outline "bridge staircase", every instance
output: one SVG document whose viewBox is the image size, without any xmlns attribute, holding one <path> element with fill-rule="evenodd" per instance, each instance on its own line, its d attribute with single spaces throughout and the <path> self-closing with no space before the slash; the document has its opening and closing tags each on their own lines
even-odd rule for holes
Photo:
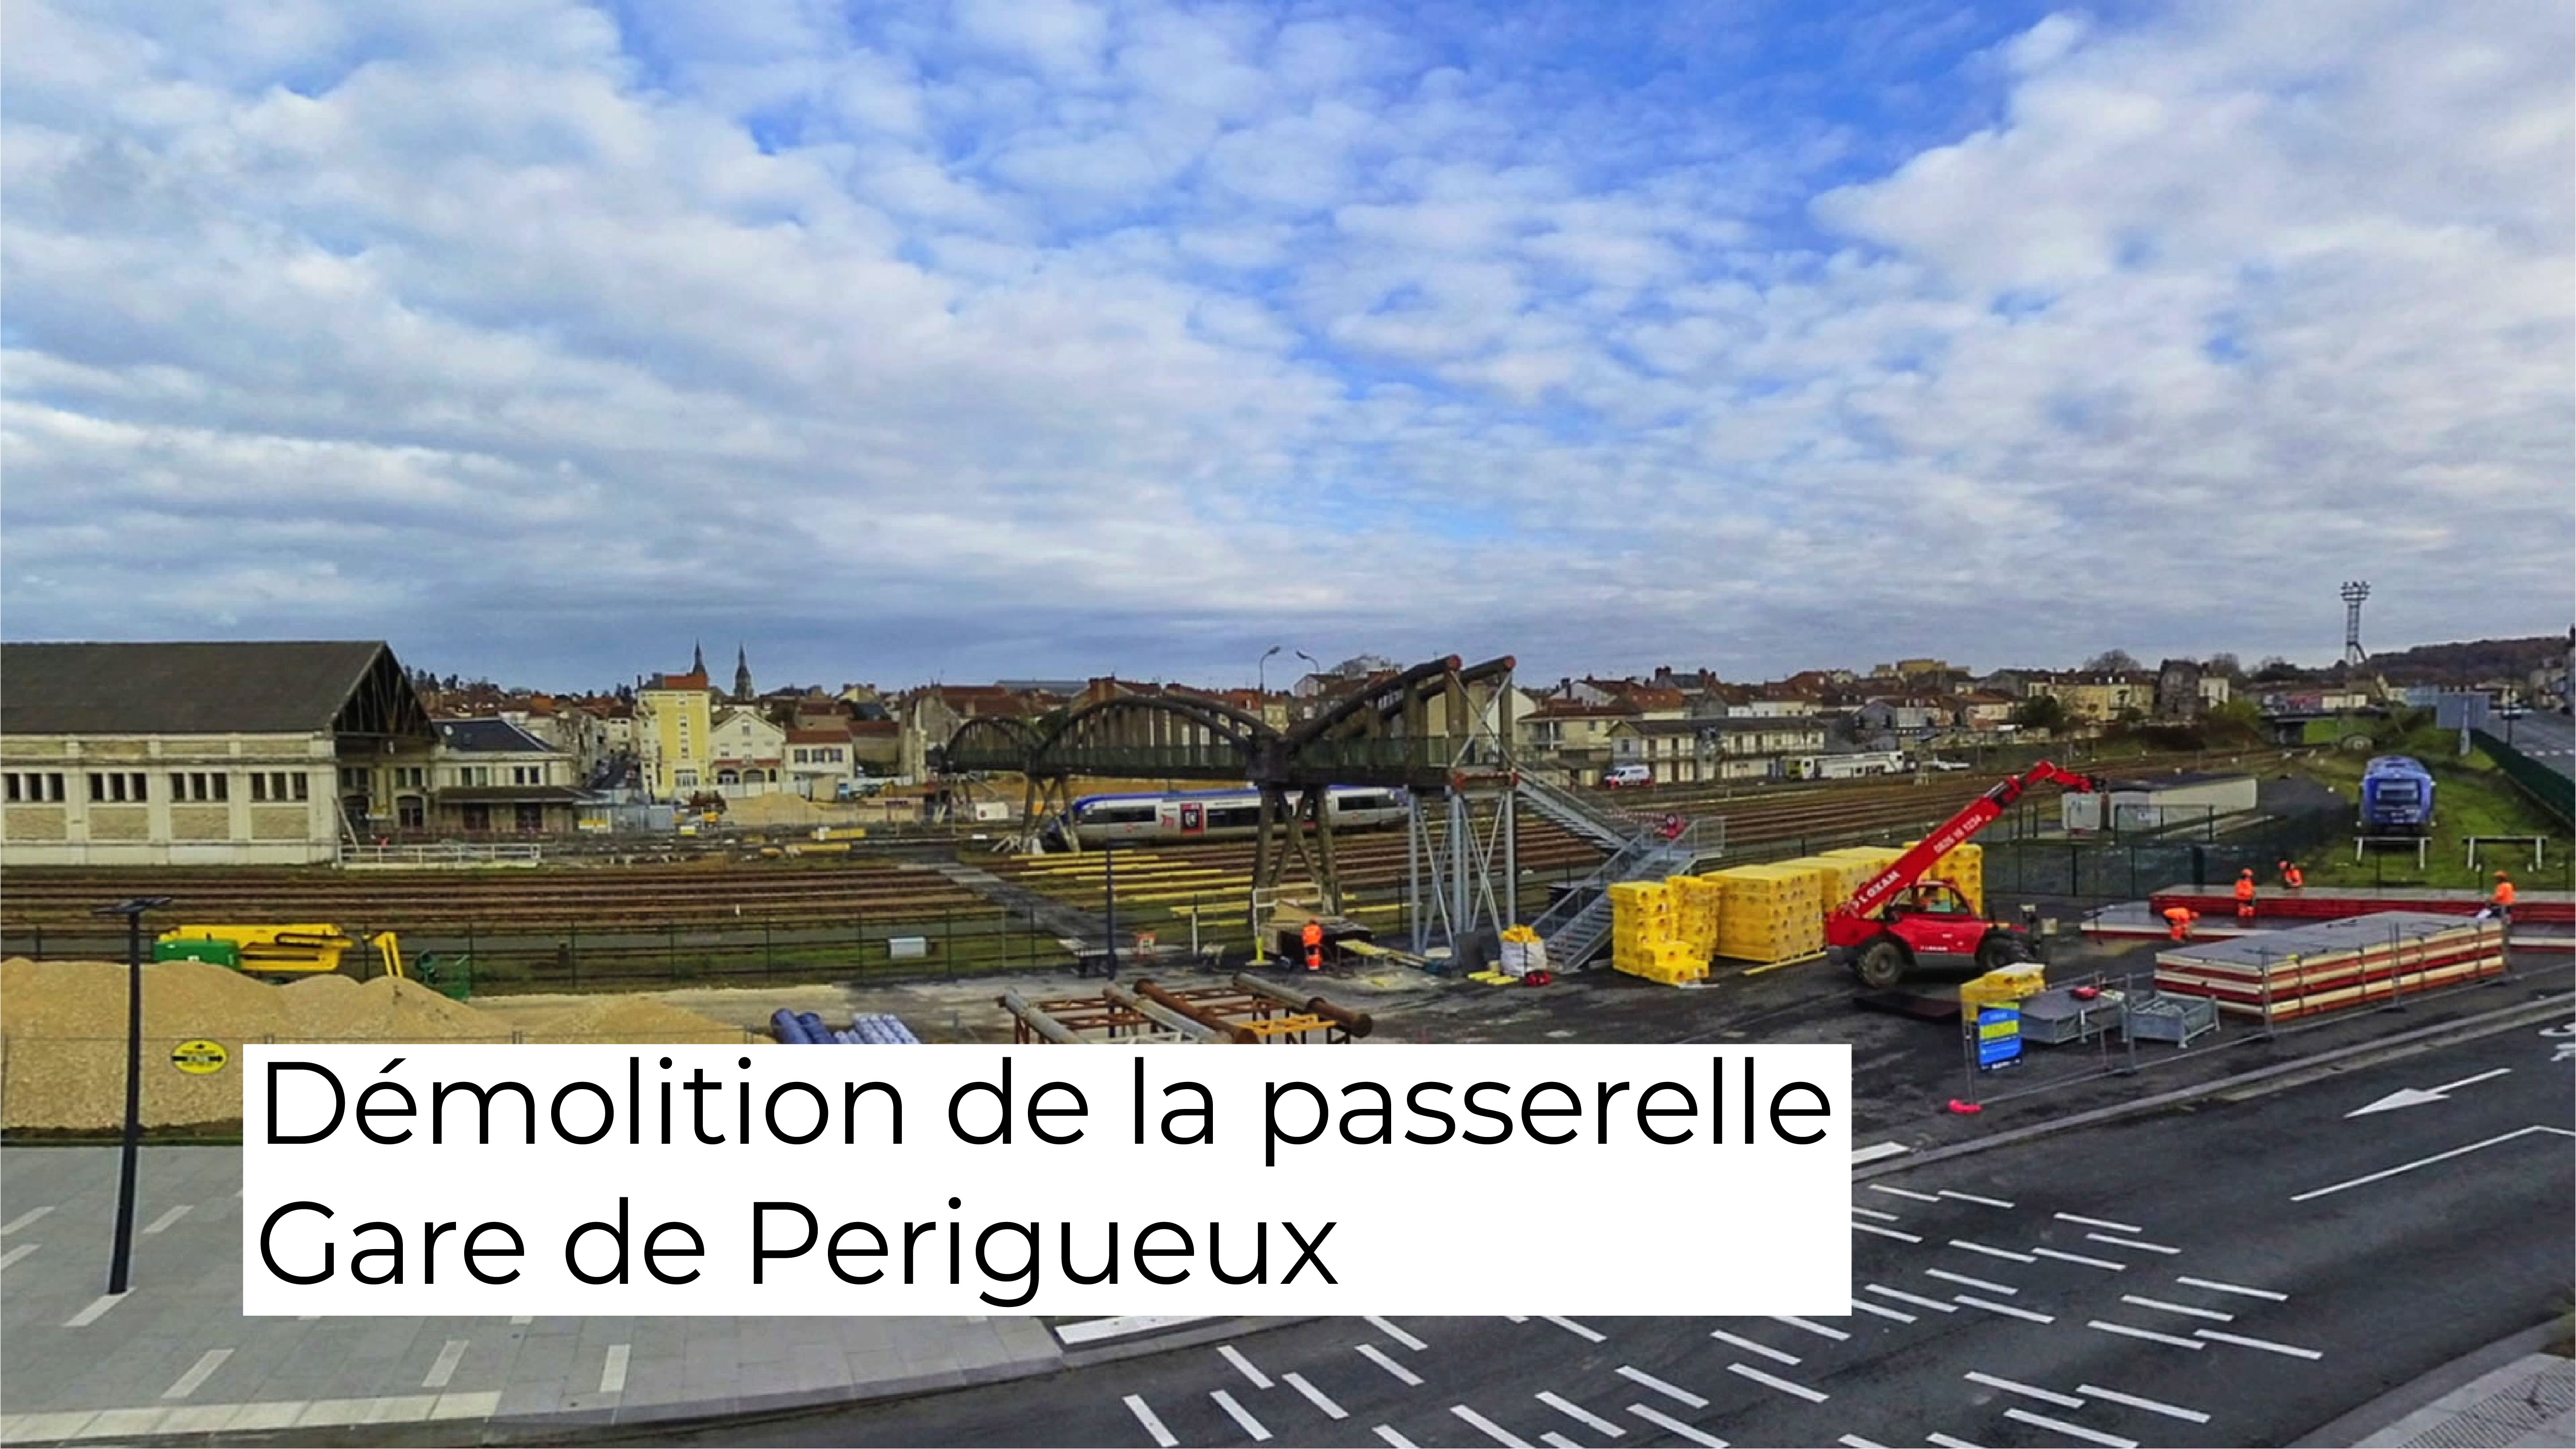
<svg viewBox="0 0 2576 1449">
<path fill-rule="evenodd" d="M 1634 830 L 1593 874 L 1569 890 L 1530 924 L 1544 942 L 1550 968 L 1561 972 L 1581 968 L 1609 942 L 1613 923 L 1608 886 L 1626 881 L 1661 880 L 1671 875 L 1694 873 L 1702 863 L 1723 855 L 1724 820 L 1714 817 L 1689 821 L 1676 836 L 1660 825 Z"/>
<path fill-rule="evenodd" d="M 1644 823 L 1624 812 L 1596 803 L 1574 791 L 1551 785 L 1525 774 L 1518 779 L 1516 789 L 1520 803 L 1560 827 L 1613 853 L 1624 849 Z"/>
</svg>

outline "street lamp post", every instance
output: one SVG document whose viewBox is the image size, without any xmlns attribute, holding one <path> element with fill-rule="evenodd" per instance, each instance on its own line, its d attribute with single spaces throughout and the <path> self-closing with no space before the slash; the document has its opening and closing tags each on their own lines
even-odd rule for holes
<svg viewBox="0 0 2576 1449">
<path fill-rule="evenodd" d="M 142 915 L 172 903 L 170 897 L 135 897 L 98 910 L 93 914 L 123 916 L 128 926 L 129 981 L 128 986 L 126 1085 L 119 1180 L 108 1294 L 125 1294 L 129 1286 L 140 1134 L 142 1002 Z"/>
<path fill-rule="evenodd" d="M 1281 652 L 1285 646 L 1273 645 L 1261 655 L 1257 663 L 1257 692 L 1266 702 L 1266 663 L 1269 658 Z"/>
<path fill-rule="evenodd" d="M 1118 965 L 1114 870 L 1115 849 L 1113 842 L 1104 842 L 1103 848 L 1106 935 L 1105 942 L 1105 977 L 1113 982 L 1117 976 Z"/>
</svg>

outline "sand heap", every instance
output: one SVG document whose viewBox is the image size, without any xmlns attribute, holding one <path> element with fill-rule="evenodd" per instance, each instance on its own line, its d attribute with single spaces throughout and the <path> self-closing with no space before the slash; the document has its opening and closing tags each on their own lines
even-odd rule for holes
<svg viewBox="0 0 2576 1449">
<path fill-rule="evenodd" d="M 144 968 L 143 1121 L 153 1127 L 232 1122 L 241 1119 L 242 1046 L 259 1042 L 508 1042 L 521 1038 L 510 1022 L 407 980 L 330 975 L 275 987 L 214 964 L 174 961 Z M 127 966 L 104 962 L 37 962 L 14 957 L 0 964 L 0 1126 L 12 1129 L 111 1129 L 123 1119 Z M 632 1043 L 739 1042 L 742 1030 L 642 997 L 603 997 L 545 1019 L 527 1040 Z M 171 1058 L 179 1044 L 203 1040 L 222 1044 L 234 1057 L 222 1070 L 202 1075 L 180 1071 Z"/>
</svg>

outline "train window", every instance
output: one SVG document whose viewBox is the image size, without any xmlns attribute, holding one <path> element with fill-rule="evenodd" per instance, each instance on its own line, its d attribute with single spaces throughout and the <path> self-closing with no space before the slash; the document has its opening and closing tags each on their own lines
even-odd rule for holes
<svg viewBox="0 0 2576 1449">
<path fill-rule="evenodd" d="M 1108 805 L 1092 807 L 1081 816 L 1084 823 L 1094 825 L 1150 824 L 1156 819 L 1156 808 L 1150 804 L 1135 805 Z"/>
<path fill-rule="evenodd" d="M 1207 814 L 1208 826 L 1213 829 L 1250 828 L 1258 824 L 1259 810 L 1257 805 L 1244 806 L 1233 806 L 1210 809 Z"/>
<path fill-rule="evenodd" d="M 1345 795 L 1337 799 L 1336 808 L 1341 811 L 1384 810 L 1394 806 L 1391 798 L 1381 793 Z"/>
</svg>

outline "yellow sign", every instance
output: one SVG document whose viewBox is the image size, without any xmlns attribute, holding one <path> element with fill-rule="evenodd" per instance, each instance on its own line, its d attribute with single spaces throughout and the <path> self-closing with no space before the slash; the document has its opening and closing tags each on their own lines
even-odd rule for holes
<svg viewBox="0 0 2576 1449">
<path fill-rule="evenodd" d="M 192 1074 L 208 1074 L 223 1070 L 229 1059 L 228 1050 L 222 1044 L 205 1040 L 191 1040 L 178 1045 L 171 1053 L 171 1061 L 181 1071 Z"/>
</svg>

